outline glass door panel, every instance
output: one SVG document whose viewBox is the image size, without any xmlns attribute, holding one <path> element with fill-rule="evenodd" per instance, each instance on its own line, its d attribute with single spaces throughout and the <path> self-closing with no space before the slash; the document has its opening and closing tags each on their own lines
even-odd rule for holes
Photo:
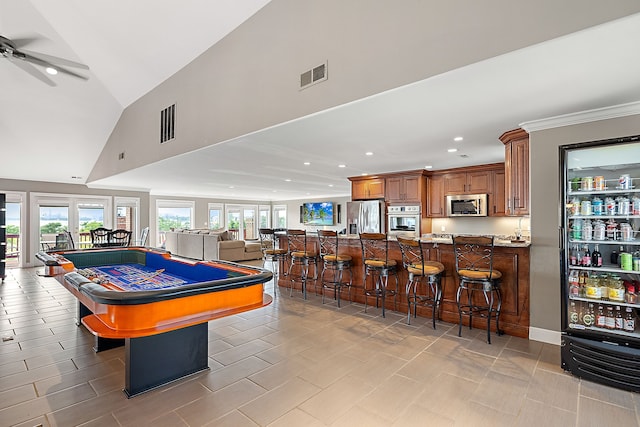
<svg viewBox="0 0 640 427">
<path fill-rule="evenodd" d="M 21 266 L 21 254 L 22 248 L 21 243 L 23 240 L 21 234 L 21 203 L 11 202 L 6 202 L 6 265 L 8 268 Z M 8 194 L 8 199 L 11 197 Z"/>
<path fill-rule="evenodd" d="M 68 231 L 69 227 L 69 206 L 43 205 L 39 205 L 39 245 L 41 250 L 49 250 L 56 246 L 56 237 L 60 232 Z"/>
<path fill-rule="evenodd" d="M 90 231 L 101 227 L 105 227 L 105 207 L 100 204 L 91 205 L 85 204 L 79 204 L 77 207 L 77 214 L 78 222 L 77 233 L 71 232 L 75 242 L 76 248 L 83 249 L 92 247 Z"/>
</svg>

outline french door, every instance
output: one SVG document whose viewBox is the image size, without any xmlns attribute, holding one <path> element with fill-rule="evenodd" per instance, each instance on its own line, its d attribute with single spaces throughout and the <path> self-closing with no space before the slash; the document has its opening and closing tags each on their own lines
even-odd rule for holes
<svg viewBox="0 0 640 427">
<path fill-rule="evenodd" d="M 74 241 L 76 248 L 86 248 L 91 247 L 90 230 L 99 227 L 112 228 L 112 202 L 110 197 L 66 195 L 39 193 L 32 193 L 31 204 L 31 258 L 35 264 L 35 252 L 55 246 L 57 235 L 64 231 L 69 231 Z"/>
<path fill-rule="evenodd" d="M 241 240 L 257 239 L 257 223 L 256 219 L 258 215 L 258 208 L 254 205 L 227 205 L 226 207 L 227 229 L 233 234 L 235 239 Z"/>
</svg>

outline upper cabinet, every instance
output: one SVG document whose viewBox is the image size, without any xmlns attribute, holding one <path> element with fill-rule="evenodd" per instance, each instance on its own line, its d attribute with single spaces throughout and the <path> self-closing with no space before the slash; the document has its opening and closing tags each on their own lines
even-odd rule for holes
<svg viewBox="0 0 640 427">
<path fill-rule="evenodd" d="M 493 173 L 492 190 L 489 194 L 489 216 L 506 216 L 506 202 L 505 179 L 505 169 L 503 168 L 500 170 L 495 170 Z"/>
<path fill-rule="evenodd" d="M 424 208 L 423 204 L 426 202 L 426 184 L 424 175 L 421 170 L 412 174 L 393 176 L 387 176 L 385 186 L 385 200 L 389 203 L 404 203 L 419 204 Z"/>
<path fill-rule="evenodd" d="M 505 144 L 505 174 L 506 214 L 516 216 L 529 215 L 529 204 L 530 200 L 529 185 L 529 135 L 522 129 L 518 128 L 504 133 L 499 139 Z"/>
<path fill-rule="evenodd" d="M 458 172 L 447 173 L 445 176 L 445 195 L 464 194 L 480 194 L 489 193 L 492 178 L 491 171 L 485 170 L 480 171 Z"/>
<path fill-rule="evenodd" d="M 488 216 L 505 216 L 505 170 L 503 162 L 493 164 L 481 165 L 433 172 L 427 177 L 428 193 L 426 216 L 434 218 L 441 217 L 446 217 L 446 195 L 477 194 L 488 194 Z"/>
<path fill-rule="evenodd" d="M 352 200 L 385 199 L 385 178 L 349 178 L 352 182 Z"/>
<path fill-rule="evenodd" d="M 428 194 L 426 216 L 431 217 L 446 217 L 445 206 L 445 176 L 435 174 L 427 177 L 428 190 Z"/>
</svg>

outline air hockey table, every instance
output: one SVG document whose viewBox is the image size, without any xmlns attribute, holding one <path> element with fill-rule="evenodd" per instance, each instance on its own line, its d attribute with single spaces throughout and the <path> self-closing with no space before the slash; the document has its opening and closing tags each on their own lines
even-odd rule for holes
<svg viewBox="0 0 640 427">
<path fill-rule="evenodd" d="M 47 275 L 53 276 L 78 299 L 76 324 L 85 326 L 95 337 L 95 352 L 125 344 L 125 395 L 132 397 L 181 378 L 208 369 L 208 321 L 230 315 L 262 307 L 272 302 L 271 296 L 264 293 L 263 284 L 272 279 L 271 271 L 224 261 L 192 261 L 172 257 L 170 253 L 154 249 L 138 247 L 129 247 L 40 252 L 35 256 L 44 264 Z"/>
</svg>

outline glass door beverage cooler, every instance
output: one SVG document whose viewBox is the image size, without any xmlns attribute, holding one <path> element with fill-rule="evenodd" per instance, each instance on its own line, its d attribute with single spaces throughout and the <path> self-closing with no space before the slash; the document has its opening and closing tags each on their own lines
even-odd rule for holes
<svg viewBox="0 0 640 427">
<path fill-rule="evenodd" d="M 638 317 L 640 313 L 640 136 L 560 146 L 562 185 L 561 257 L 562 281 L 562 367 L 576 376 L 626 390 L 640 392 L 640 327 Z"/>
</svg>

